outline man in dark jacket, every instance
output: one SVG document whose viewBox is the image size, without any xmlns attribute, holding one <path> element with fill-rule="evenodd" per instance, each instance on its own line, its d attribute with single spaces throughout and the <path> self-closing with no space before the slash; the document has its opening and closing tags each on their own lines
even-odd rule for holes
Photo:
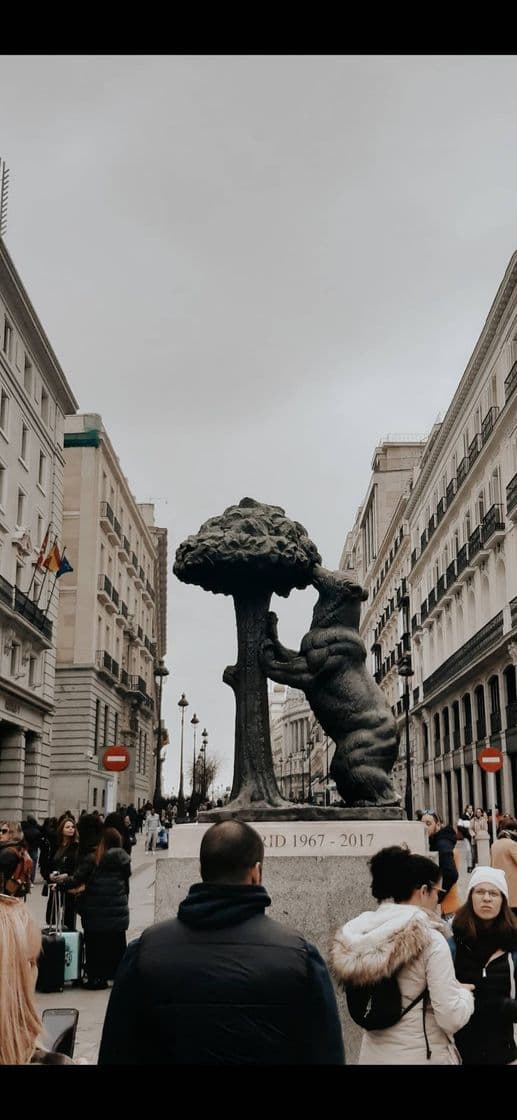
<svg viewBox="0 0 517 1120">
<path fill-rule="evenodd" d="M 457 889 L 453 889 L 458 880 L 459 875 L 455 857 L 456 835 L 455 831 L 451 826 L 444 824 L 437 812 L 429 810 L 422 815 L 422 821 L 427 831 L 430 851 L 438 853 L 439 866 L 442 873 L 442 887 L 447 893 L 442 900 L 441 907 L 442 916 L 452 915 L 458 909 L 460 902 Z"/>
<path fill-rule="evenodd" d="M 99 1056 L 99 1065 L 156 1064 L 267 1065 L 345 1064 L 340 1022 L 330 976 L 318 951 L 300 933 L 264 915 L 271 900 L 261 883 L 264 848 L 260 836 L 245 822 L 230 820 L 212 825 L 203 836 L 200 852 L 202 882 L 192 886 L 176 917 L 147 928 L 139 939 L 130 945 L 119 968 L 107 1010 Z"/>
</svg>

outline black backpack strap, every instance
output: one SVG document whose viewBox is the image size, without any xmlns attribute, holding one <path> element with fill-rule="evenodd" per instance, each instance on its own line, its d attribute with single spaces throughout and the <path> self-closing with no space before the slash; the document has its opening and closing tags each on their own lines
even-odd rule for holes
<svg viewBox="0 0 517 1120">
<path fill-rule="evenodd" d="M 408 1012 L 422 1000 L 423 1000 L 426 995 L 428 991 L 427 986 L 410 1004 L 405 1007 L 401 1013 L 400 1018 L 404 1017 Z"/>
</svg>

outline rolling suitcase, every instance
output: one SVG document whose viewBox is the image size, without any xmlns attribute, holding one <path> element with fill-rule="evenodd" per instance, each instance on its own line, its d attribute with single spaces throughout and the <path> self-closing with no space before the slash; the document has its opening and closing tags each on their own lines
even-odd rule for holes
<svg viewBox="0 0 517 1120">
<path fill-rule="evenodd" d="M 64 982 L 77 982 L 81 979 L 82 973 L 83 942 L 82 933 L 78 931 L 70 931 L 62 930 L 65 943 L 65 955 Z"/>
<path fill-rule="evenodd" d="M 38 975 L 36 985 L 37 991 L 45 993 L 63 991 L 65 976 L 65 940 L 62 930 L 62 914 L 63 908 L 59 898 L 58 890 L 54 889 L 53 893 L 51 913 L 51 924 L 42 931 L 42 948 L 38 963 Z"/>
</svg>

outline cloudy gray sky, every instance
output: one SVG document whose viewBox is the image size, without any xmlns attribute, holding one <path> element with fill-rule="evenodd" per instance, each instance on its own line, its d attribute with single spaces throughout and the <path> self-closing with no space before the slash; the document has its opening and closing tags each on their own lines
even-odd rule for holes
<svg viewBox="0 0 517 1120">
<path fill-rule="evenodd" d="M 222 670 L 236 658 L 232 601 L 179 583 L 170 573 L 176 545 L 208 518 L 247 495 L 282 506 L 305 525 L 328 566 L 337 566 L 343 541 L 368 482 L 373 447 L 387 432 L 425 433 L 448 404 L 470 356 L 517 239 L 517 56 L 2 56 L 0 62 L 0 152 L 12 171 L 6 243 L 83 410 L 100 412 L 137 499 L 156 501 L 158 521 L 169 529 L 168 681 L 164 690 L 164 715 L 172 733 L 165 773 L 167 787 L 178 786 L 179 696 L 183 690 L 209 733 L 209 747 L 223 759 L 222 780 L 232 781 L 234 695 L 221 681 Z M 308 590 L 276 603 L 284 642 L 297 644 L 310 618 L 314 593 Z"/>
</svg>

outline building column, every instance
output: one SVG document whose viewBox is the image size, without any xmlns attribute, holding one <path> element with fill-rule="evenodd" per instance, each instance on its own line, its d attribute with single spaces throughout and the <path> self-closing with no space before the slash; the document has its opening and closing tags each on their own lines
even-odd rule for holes
<svg viewBox="0 0 517 1120">
<path fill-rule="evenodd" d="M 42 734 L 26 732 L 25 737 L 25 767 L 23 801 L 23 819 L 26 819 L 28 813 L 39 819 L 40 809 L 40 802 L 42 779 L 43 749 Z"/>
<path fill-rule="evenodd" d="M 25 735 L 22 729 L 5 724 L 6 730 L 0 733 L 0 814 L 3 818 L 21 821 L 23 810 L 25 767 Z"/>
</svg>

